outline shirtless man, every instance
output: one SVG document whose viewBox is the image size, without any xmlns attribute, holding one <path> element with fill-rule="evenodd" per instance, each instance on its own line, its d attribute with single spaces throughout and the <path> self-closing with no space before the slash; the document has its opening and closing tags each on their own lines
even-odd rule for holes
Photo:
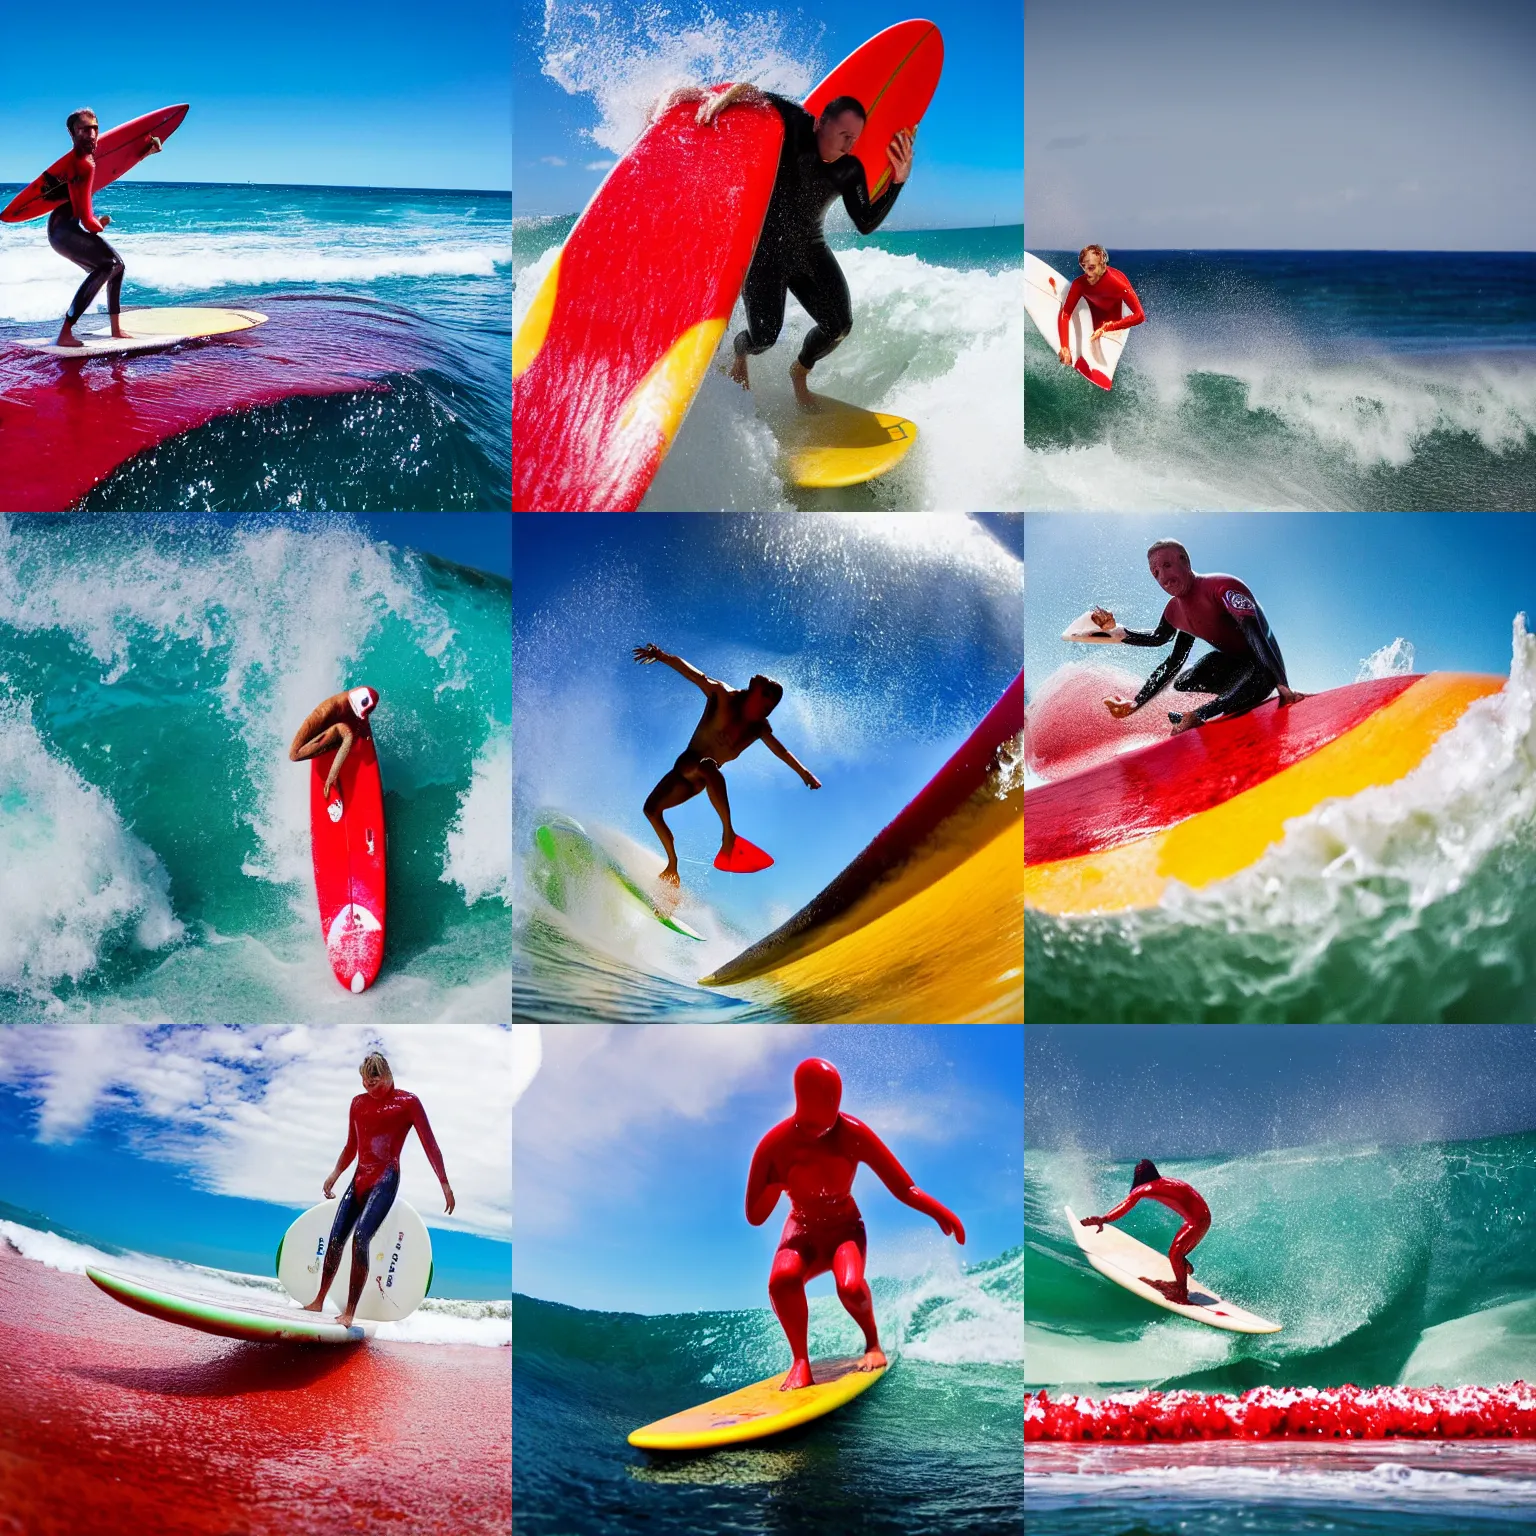
<svg viewBox="0 0 1536 1536">
<path fill-rule="evenodd" d="M 880 1347 L 870 1290 L 865 1280 L 866 1233 L 851 1191 L 859 1163 L 866 1163 L 900 1202 L 931 1217 L 945 1234 L 964 1246 L 965 1232 L 959 1217 L 921 1190 L 872 1129 L 839 1110 L 843 1085 L 836 1067 L 824 1058 L 803 1060 L 794 1072 L 795 1113 L 766 1132 L 752 1157 L 746 1194 L 746 1218 L 754 1227 L 764 1224 L 785 1192 L 792 1203 L 768 1280 L 771 1302 L 791 1348 L 794 1362 L 780 1390 L 789 1391 L 814 1385 L 808 1351 L 806 1281 L 831 1270 L 840 1301 L 863 1332 L 867 1349 L 857 1369 L 869 1372 L 888 1363 Z"/>
<path fill-rule="evenodd" d="M 706 695 L 707 704 L 687 747 L 644 802 L 644 813 L 659 837 L 669 861 L 658 878 L 675 886 L 679 883 L 675 841 L 662 813 L 706 791 L 722 823 L 721 855 L 728 859 L 736 843 L 725 782 L 719 766 L 740 756 L 755 741 L 762 740 L 769 750 L 791 767 L 812 790 L 822 785 L 776 738 L 766 719 L 783 695 L 783 685 L 761 674 L 752 676 L 746 689 L 734 689 L 708 676 L 679 657 L 648 644 L 634 648 L 633 659 L 643 665 L 661 661 L 699 688 Z"/>
<path fill-rule="evenodd" d="M 1194 1270 L 1187 1256 L 1209 1231 L 1212 1215 L 1202 1196 L 1186 1182 L 1161 1176 L 1151 1159 L 1141 1159 L 1134 1169 L 1131 1193 L 1118 1205 L 1102 1216 L 1080 1218 L 1080 1224 L 1101 1230 L 1104 1224 L 1118 1221 L 1143 1199 L 1149 1198 L 1171 1209 L 1184 1220 L 1173 1240 L 1168 1255 L 1175 1279 L 1167 1281 L 1145 1276 L 1139 1277 L 1171 1301 L 1183 1305 L 1189 1305 L 1188 1280 Z"/>
<path fill-rule="evenodd" d="M 378 691 L 366 686 L 361 686 L 331 696 L 314 709 L 299 728 L 290 748 L 290 762 L 305 761 L 339 747 L 325 783 L 324 794 L 328 800 L 356 735 L 369 733 L 368 719 L 379 701 Z"/>
<path fill-rule="evenodd" d="M 1062 303 L 1058 320 L 1059 360 L 1065 366 L 1072 366 L 1073 361 L 1069 343 L 1071 315 L 1079 301 L 1087 304 L 1095 324 L 1093 339 L 1098 339 L 1107 333 L 1127 329 L 1144 322 L 1145 315 L 1138 297 L 1125 273 L 1108 266 L 1107 253 L 1101 244 L 1089 244 L 1080 252 L 1079 261 L 1082 275 L 1073 281 Z M 1129 306 L 1130 315 L 1121 316 L 1122 304 Z"/>
</svg>

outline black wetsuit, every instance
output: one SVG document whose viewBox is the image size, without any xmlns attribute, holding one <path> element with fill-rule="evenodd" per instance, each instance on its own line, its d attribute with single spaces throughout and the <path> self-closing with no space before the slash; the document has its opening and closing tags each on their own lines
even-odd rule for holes
<svg viewBox="0 0 1536 1536">
<path fill-rule="evenodd" d="M 1288 687 L 1284 660 L 1260 608 L 1235 620 L 1249 645 L 1245 654 L 1215 649 L 1181 673 L 1197 636 L 1177 628 L 1165 617 L 1153 633 L 1125 631 L 1124 644 L 1136 646 L 1161 647 L 1177 636 L 1172 653 L 1152 673 L 1135 698 L 1134 707 L 1139 708 L 1168 686 L 1171 679 L 1175 691 L 1187 693 L 1212 693 L 1218 695 L 1193 712 L 1198 721 L 1242 714 L 1262 703 L 1280 685 Z M 1177 725 L 1183 715 L 1170 712 L 1170 719 Z"/>
<path fill-rule="evenodd" d="M 824 237 L 823 221 L 829 205 L 840 197 L 855 227 L 866 236 L 878 228 L 896 201 L 901 186 L 892 179 L 883 193 L 871 203 L 863 164 L 851 153 L 827 164 L 817 152 L 814 117 L 792 100 L 767 92 L 767 99 L 783 117 L 785 133 L 773 191 L 758 246 L 742 292 L 749 327 L 735 337 L 736 355 L 758 355 L 776 343 L 784 320 L 786 293 L 792 293 L 815 322 L 798 355 L 801 366 L 808 369 L 839 345 L 852 329 L 851 303 L 846 281 Z"/>
</svg>

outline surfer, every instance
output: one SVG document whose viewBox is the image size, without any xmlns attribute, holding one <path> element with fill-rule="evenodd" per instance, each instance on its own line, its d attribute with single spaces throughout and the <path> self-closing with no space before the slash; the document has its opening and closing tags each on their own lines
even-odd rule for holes
<svg viewBox="0 0 1536 1536">
<path fill-rule="evenodd" d="M 92 202 L 99 123 L 95 113 L 88 108 L 72 112 L 65 123 L 73 141 L 73 153 L 63 177 L 69 197 L 51 212 L 46 230 L 51 248 L 87 272 L 70 305 L 55 344 L 67 348 L 84 348 L 85 344 L 74 335 L 73 328 L 84 316 L 105 284 L 112 336 L 123 340 L 120 318 L 120 301 L 125 265 L 116 250 L 102 238 L 101 231 L 112 222 L 109 215 L 95 216 Z M 147 153 L 160 153 L 160 139 L 151 137 Z"/>
<path fill-rule="evenodd" d="M 1307 697 L 1289 687 L 1283 658 L 1261 608 L 1246 584 L 1227 574 L 1194 574 L 1187 550 L 1176 540 L 1159 540 L 1149 547 L 1147 557 L 1152 576 L 1171 597 L 1155 632 L 1124 631 L 1123 644 L 1159 648 L 1175 639 L 1174 650 L 1151 674 L 1133 701 L 1115 697 L 1103 701 L 1110 714 L 1119 720 L 1138 710 L 1171 683 L 1176 692 L 1218 695 L 1196 709 L 1168 715 L 1176 734 L 1221 716 L 1236 716 L 1251 710 L 1277 691 L 1281 705 L 1290 705 Z M 1186 671 L 1180 672 L 1197 637 L 1215 648 Z M 1106 631 L 1115 627 L 1114 613 L 1098 607 L 1092 611 L 1093 622 Z"/>
<path fill-rule="evenodd" d="M 808 1351 L 806 1281 L 831 1270 L 840 1302 L 863 1331 L 866 1349 L 857 1369 L 868 1372 L 888 1364 L 879 1343 L 870 1290 L 865 1280 L 866 1238 L 864 1223 L 850 1192 L 859 1163 L 867 1165 L 900 1202 L 933 1218 L 944 1234 L 965 1245 L 964 1227 L 956 1215 L 920 1189 L 875 1132 L 858 1120 L 839 1111 L 843 1085 L 835 1065 L 822 1058 L 807 1058 L 796 1067 L 793 1080 L 796 1103 L 794 1115 L 772 1127 L 759 1142 L 751 1163 L 746 1194 L 746 1218 L 755 1227 L 770 1217 L 782 1193 L 790 1196 L 790 1209 L 768 1281 L 771 1302 L 792 1350 L 792 1366 L 780 1390 L 794 1390 L 814 1385 Z"/>
<path fill-rule="evenodd" d="M 1118 1221 L 1143 1199 L 1150 1198 L 1174 1211 L 1184 1220 L 1169 1248 L 1168 1257 L 1175 1278 L 1171 1282 L 1144 1276 L 1139 1277 L 1171 1301 L 1183 1305 L 1191 1304 L 1187 1285 L 1194 1268 L 1187 1257 L 1208 1232 L 1211 1222 L 1210 1210 L 1202 1196 L 1189 1183 L 1161 1176 L 1151 1159 L 1141 1159 L 1134 1169 L 1130 1194 L 1118 1205 L 1102 1216 L 1081 1218 L 1080 1224 L 1102 1230 L 1103 1225 Z"/>
<path fill-rule="evenodd" d="M 1070 318 L 1079 301 L 1087 304 L 1095 324 L 1092 339 L 1097 340 L 1107 333 L 1128 329 L 1145 322 L 1145 315 L 1141 303 L 1124 272 L 1109 266 L 1106 249 L 1097 243 L 1085 246 L 1079 254 L 1079 264 L 1083 275 L 1073 280 L 1061 305 L 1058 321 L 1059 359 L 1064 366 L 1073 366 L 1070 344 Z M 1129 307 L 1130 314 L 1121 316 L 1122 304 Z"/>
<path fill-rule="evenodd" d="M 747 357 L 765 352 L 777 342 L 784 320 L 787 293 L 792 293 L 814 321 L 789 372 L 799 407 L 809 412 L 822 409 L 807 383 L 810 369 L 845 340 L 854 325 L 848 285 L 823 233 L 826 210 L 839 197 L 860 235 L 872 234 L 888 215 L 911 171 L 915 129 L 897 131 L 887 150 L 892 179 L 883 192 L 871 201 L 863 163 L 851 153 L 867 121 L 865 108 L 854 96 L 836 96 L 815 118 L 795 101 L 741 82 L 713 94 L 701 87 L 681 87 L 661 99 L 653 110 L 653 119 L 681 101 L 699 100 L 698 122 L 705 126 L 730 106 L 767 103 L 783 118 L 784 136 L 774 186 L 756 251 L 742 290 L 748 327 L 736 336 L 729 376 L 744 388 L 749 388 Z"/>
<path fill-rule="evenodd" d="M 706 791 L 722 823 L 721 857 L 728 861 L 738 839 L 731 820 L 726 784 L 719 766 L 736 758 L 758 739 L 800 776 L 809 789 L 819 789 L 821 784 L 776 737 L 766 719 L 783 696 L 783 684 L 760 674 L 752 676 L 746 689 L 733 689 L 652 643 L 634 648 L 633 659 L 643 665 L 661 661 L 699 688 L 707 696 L 704 711 L 687 746 L 645 801 L 643 809 L 663 846 L 668 862 L 658 878 L 675 886 L 679 883 L 675 841 L 662 813 Z"/>
<path fill-rule="evenodd" d="M 324 786 L 324 795 L 328 799 L 358 732 L 369 733 L 368 719 L 379 701 L 379 694 L 372 687 L 360 686 L 331 696 L 314 709 L 300 727 L 290 748 L 290 762 L 307 761 L 325 752 L 339 747 Z"/>
<path fill-rule="evenodd" d="M 334 1198 L 333 1186 L 355 1155 L 358 1163 L 353 1179 L 340 1201 L 326 1249 L 319 1293 L 304 1309 L 319 1313 L 336 1274 L 347 1237 L 355 1231 L 347 1307 L 337 1321 L 350 1327 L 368 1276 L 370 1243 L 395 1200 L 400 1178 L 399 1156 L 413 1126 L 441 1186 L 449 1215 L 457 1204 L 446 1174 L 442 1156 L 419 1098 L 396 1088 L 388 1061 L 378 1051 L 368 1055 L 359 1068 L 365 1092 L 355 1097 L 350 1106 L 348 1140 L 322 1191 L 327 1200 Z"/>
</svg>

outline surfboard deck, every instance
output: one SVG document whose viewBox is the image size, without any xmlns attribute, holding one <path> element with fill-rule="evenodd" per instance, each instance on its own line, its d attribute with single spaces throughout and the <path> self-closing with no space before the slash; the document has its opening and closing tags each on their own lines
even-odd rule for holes
<svg viewBox="0 0 1536 1536">
<path fill-rule="evenodd" d="M 163 142 L 179 127 L 189 111 L 189 104 L 178 104 L 154 111 L 102 132 L 98 137 L 93 194 L 118 179 L 147 157 L 149 138 L 157 137 Z M 67 185 L 61 177 L 73 155 L 72 149 L 60 157 L 14 198 L 0 214 L 0 222 L 19 223 L 51 213 L 53 209 L 68 200 Z"/>
<path fill-rule="evenodd" d="M 827 396 L 818 396 L 823 408 L 816 413 L 795 412 L 774 424 L 782 446 L 781 470 L 787 480 L 803 488 L 837 488 L 863 483 L 890 472 L 905 456 L 918 438 L 917 425 L 899 415 L 873 411 Z"/>
<path fill-rule="evenodd" d="M 109 327 L 75 333 L 84 344 L 81 348 L 61 347 L 46 337 L 20 340 L 15 345 L 30 351 L 68 358 L 126 354 L 168 348 L 183 342 L 248 330 L 267 322 L 268 317 L 258 312 L 223 308 L 186 308 L 123 310 L 121 326 L 128 334 L 125 338 L 112 337 Z"/>
<path fill-rule="evenodd" d="M 331 751 L 311 760 L 311 819 L 313 863 L 322 935 L 337 982 L 357 995 L 374 982 L 381 967 L 386 934 L 386 838 L 381 777 L 372 732 L 357 725 L 355 741 L 329 798 L 323 790 L 335 753 Z"/>
<path fill-rule="evenodd" d="M 611 879 L 666 928 L 687 938 L 703 943 L 703 936 L 682 919 L 667 910 L 605 849 L 594 840 L 579 823 L 568 817 L 552 815 L 535 829 L 535 844 L 545 860 L 545 867 L 535 872 L 535 877 L 546 900 L 558 910 L 566 910 L 568 899 L 566 881 L 597 876 Z"/>
<path fill-rule="evenodd" d="M 812 1362 L 814 1386 L 786 1393 L 779 1390 L 787 1371 L 644 1426 L 628 1434 L 628 1443 L 642 1449 L 676 1451 L 711 1449 L 759 1440 L 824 1416 L 871 1388 L 888 1370 L 858 1371 L 859 1356 Z"/>
<path fill-rule="evenodd" d="M 369 1279 L 354 1317 L 363 1322 L 397 1322 L 415 1311 L 428 1293 L 434 1268 L 430 1234 L 418 1213 L 398 1195 L 374 1236 L 369 1255 Z M 288 1294 L 302 1306 L 313 1300 L 322 1274 L 324 1256 L 338 1203 L 331 1199 L 309 1209 L 291 1223 L 278 1246 L 274 1272 Z M 325 1299 L 339 1311 L 346 1305 L 355 1231 L 345 1246 L 339 1268 Z"/>
<path fill-rule="evenodd" d="M 375 1324 L 360 1321 L 343 1328 L 335 1317 L 280 1307 L 234 1302 L 228 1298 L 176 1290 L 91 1267 L 85 1273 L 98 1288 L 132 1310 L 205 1333 L 253 1342 L 284 1342 L 314 1344 L 348 1344 L 361 1342 L 373 1336 Z"/>
<path fill-rule="evenodd" d="M 1110 390 L 1129 332 L 1123 331 L 1111 332 L 1097 340 L 1093 340 L 1094 318 L 1086 303 L 1079 303 L 1074 310 L 1069 326 L 1069 343 L 1075 371 L 1102 390 Z M 1024 281 L 1026 312 L 1054 355 L 1059 351 L 1059 311 L 1070 286 L 1070 281 L 1038 258 L 1026 251 Z M 1128 307 L 1122 303 L 1121 316 L 1128 313 Z"/>
<path fill-rule="evenodd" d="M 1069 1205 L 1064 1208 L 1073 1236 L 1094 1269 L 1118 1285 L 1163 1309 L 1223 1331 L 1250 1334 L 1267 1334 L 1282 1331 L 1282 1325 L 1265 1319 L 1221 1298 L 1191 1275 L 1187 1284 L 1192 1303 L 1185 1305 L 1168 1299 L 1142 1277 L 1172 1282 L 1175 1277 L 1166 1253 L 1160 1253 L 1109 1223 L 1100 1230 L 1082 1226 Z"/>
</svg>

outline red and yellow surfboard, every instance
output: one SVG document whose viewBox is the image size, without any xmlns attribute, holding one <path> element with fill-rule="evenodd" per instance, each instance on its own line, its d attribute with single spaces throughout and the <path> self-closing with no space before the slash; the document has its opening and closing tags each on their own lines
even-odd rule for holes
<svg viewBox="0 0 1536 1536">
<path fill-rule="evenodd" d="M 1285 823 L 1331 800 L 1403 778 L 1474 701 L 1500 691 L 1505 679 L 1481 674 L 1438 673 L 1357 683 L 1322 693 L 1283 708 L 1274 700 L 1243 716 L 1217 721 L 1025 794 L 1025 904 L 1058 915 L 1113 912 L 1155 905 L 1172 880 L 1200 888 L 1246 869 L 1283 836 Z"/>
</svg>

